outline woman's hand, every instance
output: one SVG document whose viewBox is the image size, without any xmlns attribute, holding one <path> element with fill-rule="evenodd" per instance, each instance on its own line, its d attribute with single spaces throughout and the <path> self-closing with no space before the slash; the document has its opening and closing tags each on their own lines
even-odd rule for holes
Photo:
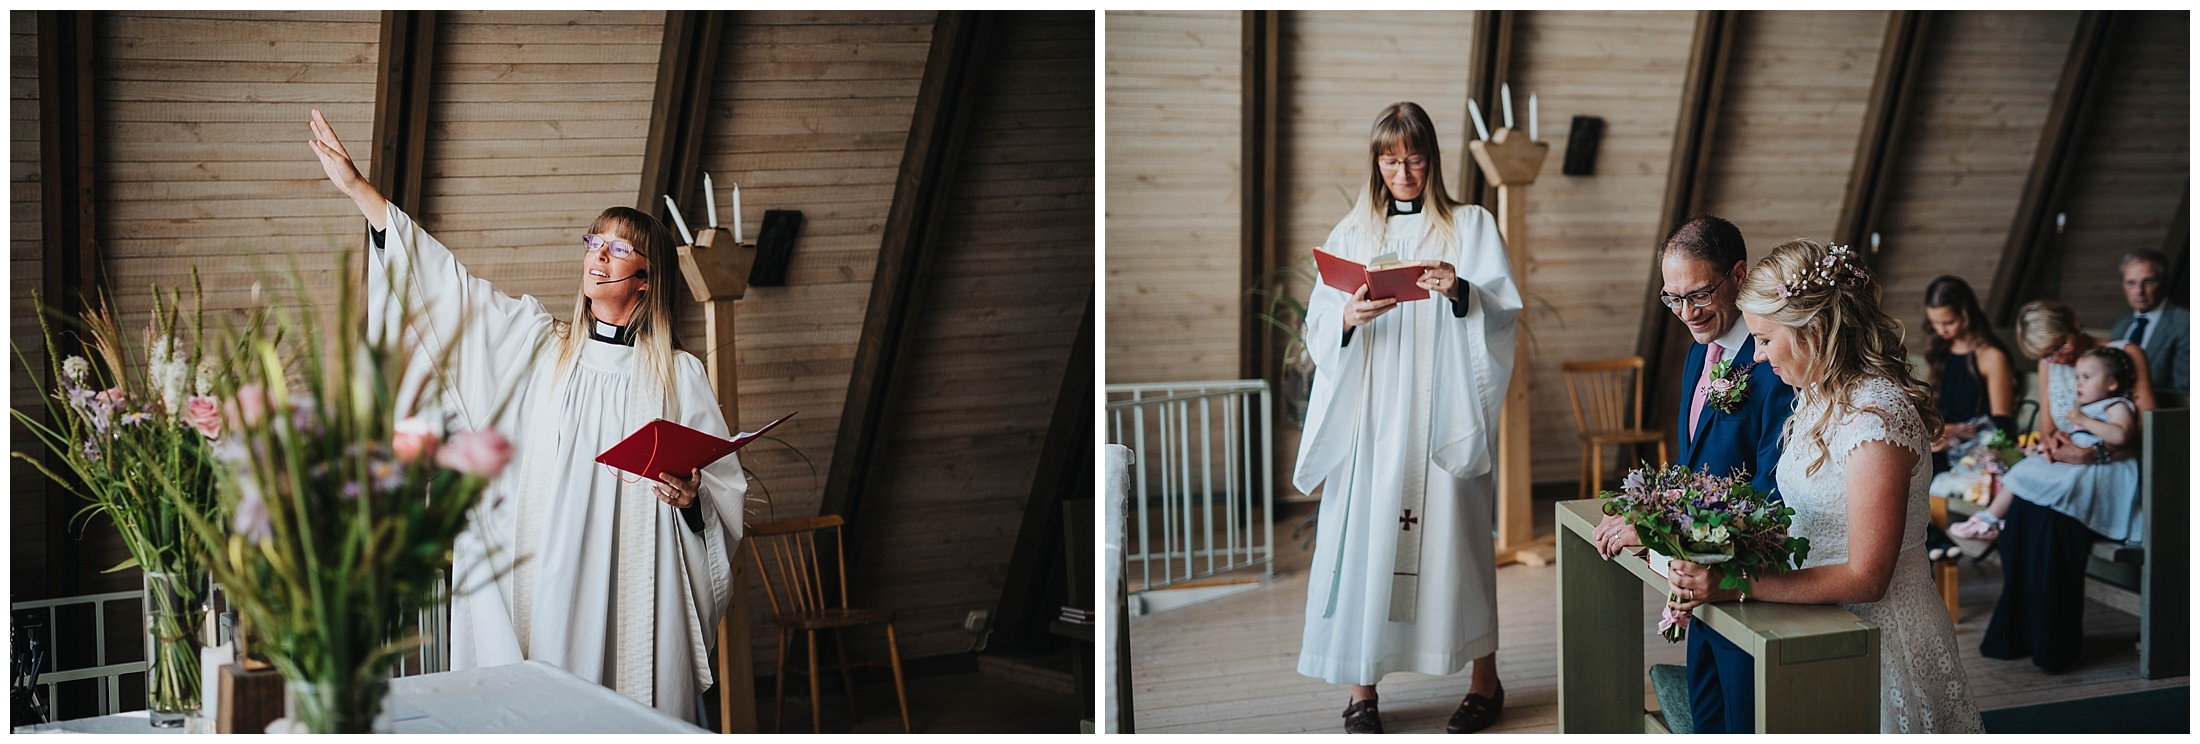
<svg viewBox="0 0 2200 744">
<path fill-rule="evenodd" d="M 1719 572 L 1717 567 L 1700 565 L 1685 560 L 1675 559 L 1668 563 L 1672 574 L 1670 581 L 1670 593 L 1675 599 L 1668 602 L 1668 607 L 1682 611 L 1689 611 L 1704 604 L 1732 600 L 1741 597 L 1739 590 L 1718 589 Z"/>
<path fill-rule="evenodd" d="M 324 168 L 324 173 L 340 192 L 352 198 L 376 230 L 386 229 L 386 201 L 376 188 L 361 175 L 354 162 L 321 112 L 316 109 L 311 112 L 309 127 L 313 136 L 309 143 Z"/>
<path fill-rule="evenodd" d="M 1457 281 L 1455 267 L 1445 262 L 1434 260 L 1426 260 L 1417 262 L 1426 269 L 1417 282 L 1418 286 L 1454 300 L 1461 299 L 1457 293 L 1461 283 Z"/>
<path fill-rule="evenodd" d="M 693 471 L 685 478 L 668 473 L 660 473 L 658 477 L 661 483 L 652 487 L 653 492 L 661 501 L 676 508 L 685 508 L 694 504 L 698 500 L 699 469 Z"/>
<path fill-rule="evenodd" d="M 1349 329 L 1368 324 L 1378 317 L 1394 309 L 1398 303 L 1395 298 L 1376 300 L 1367 299 L 1369 288 L 1363 284 L 1344 306 L 1343 320 L 1345 328 Z"/>
<path fill-rule="evenodd" d="M 1632 525 L 1627 524 L 1623 518 L 1617 515 L 1606 515 L 1593 530 L 1591 539 L 1602 558 L 1609 560 L 1627 547 L 1640 545 L 1639 537 Z"/>
</svg>

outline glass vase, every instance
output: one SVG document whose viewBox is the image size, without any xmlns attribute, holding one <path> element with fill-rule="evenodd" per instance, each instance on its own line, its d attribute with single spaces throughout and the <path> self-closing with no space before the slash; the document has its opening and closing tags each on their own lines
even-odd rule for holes
<svg viewBox="0 0 2200 744">
<path fill-rule="evenodd" d="M 394 720 L 388 706 L 388 678 L 376 677 L 363 682 L 320 682 L 297 680 L 286 680 L 285 716 L 295 732 L 327 734 L 392 733 Z"/>
<path fill-rule="evenodd" d="M 146 677 L 147 707 L 152 726 L 160 728 L 183 727 L 188 719 L 199 716 L 201 704 L 201 649 L 208 579 L 203 571 L 166 572 L 146 571 L 144 575 L 144 605 L 148 665 Z"/>
</svg>

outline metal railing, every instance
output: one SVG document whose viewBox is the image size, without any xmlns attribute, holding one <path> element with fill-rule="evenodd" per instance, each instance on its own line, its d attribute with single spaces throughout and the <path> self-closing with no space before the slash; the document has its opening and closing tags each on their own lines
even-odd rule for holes
<svg viewBox="0 0 2200 744">
<path fill-rule="evenodd" d="M 1258 565 L 1266 576 L 1273 575 L 1273 411 L 1270 391 L 1264 379 L 1107 385 L 1110 442 L 1127 446 L 1135 453 L 1132 535 L 1126 535 L 1127 576 L 1136 591 L 1149 591 Z"/>
<path fill-rule="evenodd" d="M 30 611 L 41 617 L 44 629 L 40 644 L 45 649 L 44 666 L 54 666 L 63 642 L 64 627 L 58 622 L 57 609 L 92 604 L 93 666 L 64 669 L 42 670 L 37 678 L 36 690 L 45 710 L 57 721 L 62 714 L 61 683 L 98 679 L 95 715 L 102 716 L 146 707 L 143 699 L 125 702 L 121 699 L 122 679 L 128 675 L 146 673 L 151 655 L 149 647 L 145 658 L 119 663 L 108 663 L 108 603 L 122 602 L 135 606 L 128 617 L 139 622 L 114 631 L 144 635 L 142 589 L 107 593 L 11 602 L 12 617 L 20 623 Z M 419 648 L 404 655 L 391 676 L 405 676 L 448 671 L 450 667 L 449 638 L 449 587 L 446 581 L 436 603 L 421 611 L 420 632 L 423 637 Z M 218 635 L 226 643 L 229 633 L 225 627 Z M 82 626 L 73 626 L 68 629 L 72 634 Z"/>
</svg>

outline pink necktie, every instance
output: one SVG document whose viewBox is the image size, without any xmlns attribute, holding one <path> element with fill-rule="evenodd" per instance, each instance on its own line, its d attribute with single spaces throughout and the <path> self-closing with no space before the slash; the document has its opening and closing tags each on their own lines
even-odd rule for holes
<svg viewBox="0 0 2200 744">
<path fill-rule="evenodd" d="M 1706 388 L 1713 378 L 1712 371 L 1716 363 L 1721 359 L 1724 349 L 1716 342 L 1710 342 L 1703 363 L 1703 374 L 1696 387 L 1691 408 L 1689 423 L 1690 438 L 1694 438 L 1707 397 Z"/>
</svg>

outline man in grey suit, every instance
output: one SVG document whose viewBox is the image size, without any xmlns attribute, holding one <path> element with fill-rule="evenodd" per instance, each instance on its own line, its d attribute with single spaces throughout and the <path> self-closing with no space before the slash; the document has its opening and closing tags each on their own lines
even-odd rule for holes
<svg viewBox="0 0 2200 744">
<path fill-rule="evenodd" d="M 2166 302 L 2163 277 L 2167 275 L 2168 261 L 2160 251 L 2143 249 L 2126 254 L 2121 261 L 2122 285 L 2128 303 L 2135 311 L 2115 322 L 2112 333 L 2117 338 L 2141 346 L 2149 363 L 2149 376 L 2157 392 L 2167 392 L 2181 397 L 2187 395 L 2189 371 L 2189 311 Z"/>
</svg>

